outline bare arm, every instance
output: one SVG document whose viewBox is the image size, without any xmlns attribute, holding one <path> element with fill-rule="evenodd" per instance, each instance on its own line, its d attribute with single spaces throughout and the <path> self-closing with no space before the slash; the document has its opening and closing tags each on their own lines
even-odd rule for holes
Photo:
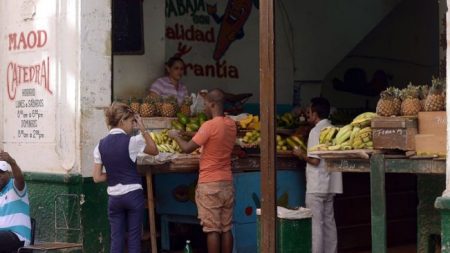
<svg viewBox="0 0 450 253">
<path fill-rule="evenodd" d="M 170 131 L 169 131 L 168 135 L 177 142 L 183 152 L 188 154 L 191 153 L 200 147 L 200 146 L 193 141 L 192 140 L 188 141 L 186 141 L 183 139 L 181 137 L 178 131 L 172 130 Z"/>
<path fill-rule="evenodd" d="M 96 164 L 98 163 L 94 164 L 93 177 L 94 182 L 97 183 L 103 182 L 107 181 L 107 174 L 102 171 L 103 165 L 104 164 Z"/>
<path fill-rule="evenodd" d="M 318 166 L 320 163 L 320 159 L 311 157 L 309 157 L 300 149 L 295 149 L 293 152 L 293 154 L 297 156 L 300 159 L 305 161 L 305 162 L 314 166 Z"/>
<path fill-rule="evenodd" d="M 146 144 L 146 146 L 143 152 L 150 155 L 157 155 L 159 152 L 155 143 L 151 137 L 146 130 L 141 117 L 140 116 L 136 114 L 135 117 L 136 120 L 141 133 L 145 140 Z"/>
<path fill-rule="evenodd" d="M 23 174 L 20 168 L 17 164 L 15 160 L 8 154 L 10 153 L 5 152 L 2 150 L 0 150 L 0 159 L 9 163 L 12 169 L 12 173 L 14 178 L 14 183 L 17 190 L 22 191 L 25 187 L 25 182 Z"/>
</svg>

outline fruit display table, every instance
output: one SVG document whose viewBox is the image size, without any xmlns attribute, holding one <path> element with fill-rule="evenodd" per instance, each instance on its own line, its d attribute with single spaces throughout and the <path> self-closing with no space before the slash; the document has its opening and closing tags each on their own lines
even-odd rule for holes
<svg viewBox="0 0 450 253">
<path fill-rule="evenodd" d="M 370 158 L 366 159 L 360 158 L 347 158 L 343 155 L 334 157 L 329 155 L 324 157 L 329 171 L 342 172 L 361 172 L 370 173 L 371 189 L 371 212 L 372 234 L 372 252 L 383 253 L 387 252 L 386 219 L 385 173 L 412 173 L 421 175 L 428 174 L 441 174 L 445 175 L 446 169 L 446 163 L 445 159 L 419 158 L 416 159 L 396 156 L 396 157 L 386 155 L 379 153 L 373 153 Z M 425 238 L 430 236 L 429 232 L 430 226 L 425 224 L 426 221 L 420 218 L 424 214 L 421 214 L 422 210 L 432 210 L 433 201 L 430 203 L 431 207 L 423 208 L 421 206 L 427 196 L 420 193 L 429 191 L 429 189 L 438 187 L 441 185 L 431 185 L 439 183 L 435 181 L 434 183 L 420 184 L 421 179 L 419 176 L 418 190 L 419 196 L 418 219 L 418 243 L 417 252 L 428 252 L 430 238 Z M 428 214 L 426 220 L 433 220 Z"/>
<path fill-rule="evenodd" d="M 185 158 L 158 165 L 145 164 L 145 159 L 138 158 L 138 168 L 140 172 L 146 175 L 150 226 L 151 230 L 152 245 L 156 245 L 155 211 L 160 216 L 161 228 L 161 250 L 170 250 L 169 222 L 198 224 L 194 193 L 198 176 L 198 157 L 193 159 Z M 241 158 L 233 159 L 232 163 L 233 177 L 235 189 L 235 208 L 233 218 L 233 234 L 235 238 L 234 252 L 256 252 L 257 243 L 256 236 L 256 209 L 260 207 L 260 156 L 256 154 Z M 305 186 L 304 171 L 305 165 L 296 158 L 290 155 L 280 155 L 277 162 L 277 191 L 278 205 L 288 207 L 296 207 L 304 204 Z M 151 249 L 156 253 L 156 246 Z"/>
</svg>

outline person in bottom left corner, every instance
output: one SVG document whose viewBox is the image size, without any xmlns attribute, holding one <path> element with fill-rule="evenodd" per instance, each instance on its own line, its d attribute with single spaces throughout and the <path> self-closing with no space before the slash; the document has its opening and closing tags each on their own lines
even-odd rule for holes
<svg viewBox="0 0 450 253">
<path fill-rule="evenodd" d="M 107 192 L 109 196 L 108 205 L 108 216 L 110 224 L 111 234 L 111 248 L 110 253 L 121 253 L 125 252 L 125 235 L 128 230 L 128 253 L 141 253 L 141 228 L 143 219 L 145 202 L 142 184 L 142 179 L 137 170 L 136 160 L 138 153 L 143 152 L 150 155 L 158 155 L 158 149 L 147 131 L 140 116 L 134 113 L 128 105 L 122 103 L 114 102 L 110 107 L 105 110 L 106 122 L 110 130 L 107 136 L 100 140 L 94 151 L 94 165 L 93 178 L 96 183 L 107 181 Z M 135 136 L 131 136 L 137 123 L 141 133 Z M 102 170 L 104 165 L 106 173 Z"/>
<path fill-rule="evenodd" d="M 6 152 L 0 149 L 0 253 L 7 253 L 16 252 L 19 248 L 30 244 L 31 234 L 31 227 L 29 203 L 27 189 L 22 171 L 13 158 Z M 12 171 L 13 178 L 10 176 Z"/>
</svg>

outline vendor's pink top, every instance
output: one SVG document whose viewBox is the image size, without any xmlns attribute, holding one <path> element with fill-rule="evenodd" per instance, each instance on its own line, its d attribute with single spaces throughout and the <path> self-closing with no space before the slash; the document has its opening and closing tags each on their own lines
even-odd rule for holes
<svg viewBox="0 0 450 253">
<path fill-rule="evenodd" d="M 178 89 L 175 88 L 174 83 L 173 85 L 168 77 L 163 77 L 158 79 L 151 85 L 150 90 L 151 91 L 163 97 L 166 97 L 173 96 L 177 98 L 178 104 L 181 104 L 186 96 L 188 95 L 188 92 L 186 86 L 181 82 L 178 83 Z"/>
<path fill-rule="evenodd" d="M 232 181 L 231 160 L 231 156 L 235 141 L 237 131 L 235 122 L 231 119 L 227 117 L 214 117 L 213 119 L 205 122 L 200 128 L 197 133 L 192 139 L 197 145 L 202 146 L 202 152 L 200 157 L 199 172 L 199 178 L 198 183 L 202 183 L 222 181 Z"/>
</svg>

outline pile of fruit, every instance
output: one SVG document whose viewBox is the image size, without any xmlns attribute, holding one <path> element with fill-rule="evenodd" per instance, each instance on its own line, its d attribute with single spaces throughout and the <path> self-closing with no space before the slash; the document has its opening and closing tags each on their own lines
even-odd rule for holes
<svg viewBox="0 0 450 253">
<path fill-rule="evenodd" d="M 254 147 L 258 146 L 261 140 L 260 134 L 259 130 L 255 130 L 247 132 L 246 133 L 243 137 L 238 139 L 238 141 L 247 146 Z"/>
<path fill-rule="evenodd" d="M 238 124 L 239 128 L 243 129 L 254 130 L 258 130 L 260 129 L 260 125 L 259 116 L 250 114 L 248 116 L 238 121 Z"/>
<path fill-rule="evenodd" d="M 372 119 L 378 115 L 372 112 L 367 112 L 357 116 L 351 123 L 340 128 L 332 126 L 322 129 L 319 139 L 319 144 L 309 149 L 309 151 L 327 150 L 331 151 L 340 150 L 363 149 L 373 149 L 371 122 Z"/>
<path fill-rule="evenodd" d="M 277 128 L 292 129 L 297 128 L 299 124 L 298 120 L 299 121 L 298 117 L 294 117 L 293 113 L 289 112 L 287 112 L 280 116 L 281 115 L 278 115 L 276 116 Z"/>
<path fill-rule="evenodd" d="M 379 116 L 416 116 L 419 111 L 444 111 L 446 106 L 445 81 L 444 79 L 433 79 L 431 87 L 427 85 L 417 86 L 410 84 L 405 88 L 401 90 L 392 86 L 388 88 L 380 94 L 380 98 L 377 104 L 376 111 Z"/>
<path fill-rule="evenodd" d="M 189 117 L 185 114 L 184 114 L 180 112 L 178 113 L 177 114 L 177 119 L 172 121 L 171 124 L 173 129 L 189 132 L 196 132 L 205 121 L 207 121 L 207 117 L 205 113 L 200 113 L 195 117 Z"/>
<path fill-rule="evenodd" d="M 133 111 L 140 114 L 142 118 L 143 117 L 154 117 L 158 116 L 165 117 L 175 117 L 178 111 L 185 115 L 190 116 L 191 112 L 190 106 L 192 105 L 192 100 L 190 96 L 186 96 L 181 106 L 179 106 L 176 98 L 172 96 L 165 98 L 158 96 L 154 95 L 152 96 L 148 96 L 142 100 L 136 99 L 130 99 L 130 106 Z"/>
<path fill-rule="evenodd" d="M 159 152 L 164 153 L 181 153 L 181 149 L 176 141 L 172 139 L 168 136 L 168 130 L 164 130 L 160 132 L 150 132 L 150 135 L 153 140 L 157 146 Z"/>
<path fill-rule="evenodd" d="M 277 151 L 285 151 L 297 149 L 301 149 L 306 152 L 307 148 L 305 144 L 302 139 L 297 136 L 293 135 L 292 136 L 284 137 L 281 135 L 277 135 L 276 138 L 277 144 L 277 148 L 276 146 Z"/>
</svg>

